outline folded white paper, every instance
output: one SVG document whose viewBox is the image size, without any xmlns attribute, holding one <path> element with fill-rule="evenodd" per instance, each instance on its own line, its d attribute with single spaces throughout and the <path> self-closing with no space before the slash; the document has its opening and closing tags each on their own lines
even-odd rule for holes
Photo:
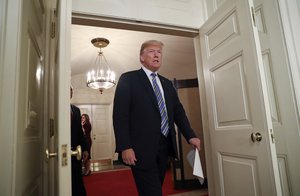
<svg viewBox="0 0 300 196">
<path fill-rule="evenodd" d="M 187 155 L 187 159 L 189 163 L 193 169 L 193 175 L 197 177 L 198 177 L 199 180 L 202 185 L 204 181 L 204 178 L 201 162 L 198 149 L 194 149 L 190 151 Z"/>
</svg>

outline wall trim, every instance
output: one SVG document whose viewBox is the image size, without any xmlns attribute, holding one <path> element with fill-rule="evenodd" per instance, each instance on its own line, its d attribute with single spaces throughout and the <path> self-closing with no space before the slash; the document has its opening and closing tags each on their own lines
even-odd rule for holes
<svg viewBox="0 0 300 196">
<path fill-rule="evenodd" d="M 171 25 L 155 23 L 150 22 L 125 19 L 114 17 L 108 17 L 89 14 L 85 14 L 76 12 L 72 12 L 72 24 L 92 26 L 111 28 L 121 29 L 155 33 L 180 36 L 187 37 L 195 37 L 199 34 L 199 30 L 197 29 L 183 27 Z"/>
</svg>

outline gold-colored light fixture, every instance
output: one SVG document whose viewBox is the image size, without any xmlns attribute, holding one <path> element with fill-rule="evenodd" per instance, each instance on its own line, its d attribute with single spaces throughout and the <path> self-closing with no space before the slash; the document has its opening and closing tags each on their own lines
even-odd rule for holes
<svg viewBox="0 0 300 196">
<path fill-rule="evenodd" d="M 111 70 L 107 61 L 103 53 L 102 48 L 104 48 L 110 43 L 108 39 L 102 38 L 95 38 L 91 40 L 91 42 L 95 47 L 100 48 L 100 49 L 93 65 L 93 69 L 87 73 L 87 86 L 93 89 L 95 89 L 99 90 L 102 95 L 103 91 L 103 90 L 108 89 L 116 85 L 115 77 L 115 73 Z"/>
</svg>

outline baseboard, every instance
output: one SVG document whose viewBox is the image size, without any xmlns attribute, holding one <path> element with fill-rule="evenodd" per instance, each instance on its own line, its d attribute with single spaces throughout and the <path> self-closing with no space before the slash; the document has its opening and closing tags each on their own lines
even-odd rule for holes
<svg viewBox="0 0 300 196">
<path fill-rule="evenodd" d="M 118 160 L 113 160 L 113 165 L 123 165 L 122 162 L 121 162 Z"/>
</svg>

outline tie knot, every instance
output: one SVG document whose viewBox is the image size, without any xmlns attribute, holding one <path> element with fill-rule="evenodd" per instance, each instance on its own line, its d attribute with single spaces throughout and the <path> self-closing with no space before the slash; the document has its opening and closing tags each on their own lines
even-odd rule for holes
<svg viewBox="0 0 300 196">
<path fill-rule="evenodd" d="M 157 75 L 157 74 L 153 72 L 152 74 L 151 72 L 151 75 L 154 79 Z"/>
</svg>

